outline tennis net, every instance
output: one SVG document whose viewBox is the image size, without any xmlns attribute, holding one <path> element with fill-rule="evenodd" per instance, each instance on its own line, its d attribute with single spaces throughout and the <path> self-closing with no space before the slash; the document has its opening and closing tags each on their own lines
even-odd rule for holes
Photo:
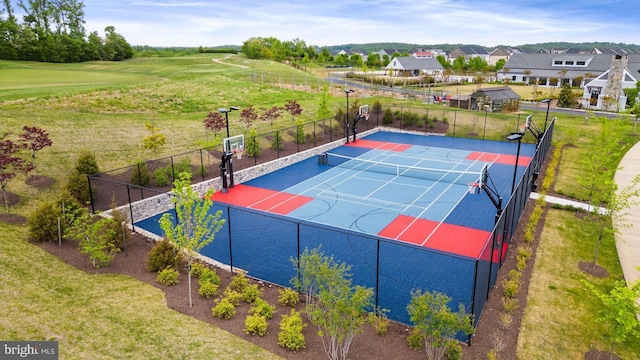
<svg viewBox="0 0 640 360">
<path fill-rule="evenodd" d="M 482 181 L 485 168 L 480 171 L 472 171 L 450 170 L 403 165 L 387 163 L 364 159 L 357 158 L 331 153 L 325 153 L 325 161 L 326 165 L 346 168 L 363 171 L 379 173 L 437 181 L 460 184 L 478 183 Z"/>
</svg>

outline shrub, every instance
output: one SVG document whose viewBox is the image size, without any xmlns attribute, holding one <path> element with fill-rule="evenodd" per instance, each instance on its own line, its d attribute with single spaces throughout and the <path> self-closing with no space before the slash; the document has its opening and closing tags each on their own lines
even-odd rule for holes
<svg viewBox="0 0 640 360">
<path fill-rule="evenodd" d="M 252 334 L 262 336 L 266 335 L 268 327 L 267 321 L 265 317 L 258 315 L 248 315 L 245 320 L 245 326 L 244 330 L 245 334 Z"/>
<path fill-rule="evenodd" d="M 82 151 L 79 155 L 77 160 L 76 169 L 78 173 L 86 175 L 90 175 L 99 173 L 99 168 L 95 156 L 92 152 L 88 151 Z"/>
<path fill-rule="evenodd" d="M 302 321 L 300 314 L 293 309 L 291 309 L 290 315 L 283 315 L 279 324 L 278 343 L 280 346 L 290 350 L 297 351 L 305 347 L 306 341 L 303 332 L 305 325 Z"/>
<path fill-rule="evenodd" d="M 156 243 L 149 253 L 146 263 L 147 270 L 154 272 L 160 271 L 168 267 L 178 268 L 178 265 L 184 262 L 184 258 L 170 241 L 164 238 L 161 242 Z"/>
<path fill-rule="evenodd" d="M 519 289 L 520 283 L 518 280 L 510 279 L 505 279 L 502 281 L 503 289 L 503 295 L 510 298 L 515 298 Z"/>
<path fill-rule="evenodd" d="M 382 124 L 388 125 L 393 123 L 394 119 L 393 115 L 390 109 L 388 108 L 386 109 L 385 109 L 382 121 Z"/>
<path fill-rule="evenodd" d="M 209 282 L 199 283 L 199 287 L 198 294 L 208 299 L 211 298 L 217 294 L 219 287 L 219 285 Z"/>
<path fill-rule="evenodd" d="M 179 174 L 184 172 L 190 174 L 188 175 L 192 175 L 191 163 L 190 159 L 185 157 L 185 158 L 180 159 L 176 165 L 175 166 L 175 170 L 176 174 Z"/>
<path fill-rule="evenodd" d="M 258 297 L 251 308 L 250 308 L 248 313 L 254 315 L 258 315 L 263 316 L 267 319 L 271 319 L 275 311 L 275 306 L 270 305 L 268 302 Z"/>
<path fill-rule="evenodd" d="M 455 340 L 451 340 L 446 343 L 445 356 L 447 360 L 461 360 L 462 358 L 462 348 L 459 342 Z"/>
<path fill-rule="evenodd" d="M 518 307 L 518 302 L 516 298 L 503 297 L 501 298 L 505 313 L 509 314 L 513 314 Z"/>
<path fill-rule="evenodd" d="M 201 272 L 199 278 L 199 282 L 200 284 L 208 282 L 217 285 L 221 284 L 220 283 L 220 279 L 219 277 L 214 269 L 207 268 L 205 267 Z M 192 270 L 193 272 L 193 268 L 192 266 Z"/>
<path fill-rule="evenodd" d="M 136 165 L 134 165 L 131 172 L 130 181 L 131 184 L 139 186 L 148 186 L 150 183 L 150 175 L 147 166 L 146 162 L 141 162 Z"/>
<path fill-rule="evenodd" d="M 158 275 L 156 279 L 158 283 L 166 285 L 174 285 L 180 282 L 178 281 L 179 274 L 178 270 L 171 268 L 166 268 L 160 271 L 159 271 Z"/>
<path fill-rule="evenodd" d="M 278 302 L 281 305 L 292 307 L 294 307 L 298 304 L 299 300 L 299 295 L 297 291 L 293 289 L 289 288 L 283 288 L 278 291 L 279 295 Z"/>
<path fill-rule="evenodd" d="M 502 313 L 500 316 L 500 324 L 502 329 L 504 330 L 508 329 L 511 325 L 513 320 L 511 314 L 506 313 Z"/>
<path fill-rule="evenodd" d="M 303 144 L 306 142 L 306 138 L 304 130 L 303 123 L 301 119 L 297 119 L 299 120 L 296 120 L 296 142 L 299 144 Z"/>
<path fill-rule="evenodd" d="M 262 293 L 257 284 L 251 284 L 246 286 L 242 292 L 242 300 L 247 303 L 253 303 L 260 297 L 261 293 Z"/>
<path fill-rule="evenodd" d="M 65 189 L 74 199 L 83 204 L 85 204 L 89 202 L 91 198 L 89 184 L 86 174 L 81 173 L 77 170 L 72 172 L 69 176 Z"/>
<path fill-rule="evenodd" d="M 60 207 L 57 204 L 50 202 L 40 205 L 28 219 L 27 223 L 29 230 L 30 239 L 37 242 L 44 242 L 58 239 L 58 219 L 60 218 L 62 227 L 63 223 L 62 214 Z"/>
<path fill-rule="evenodd" d="M 127 223 L 128 219 L 125 211 L 116 209 L 116 205 L 115 200 L 112 200 L 111 209 L 112 222 L 110 224 L 112 230 L 113 236 L 111 242 L 114 246 L 120 249 L 124 249 L 124 240 L 129 241 L 131 238 L 131 231 L 124 225 Z"/>
<path fill-rule="evenodd" d="M 282 135 L 280 131 L 275 131 L 273 137 L 271 141 L 271 149 L 274 150 L 282 150 L 283 148 L 283 139 Z"/>
<path fill-rule="evenodd" d="M 525 244 L 518 247 L 518 254 L 517 256 L 525 259 L 526 260 L 530 258 L 532 254 L 532 251 L 530 246 Z"/>
<path fill-rule="evenodd" d="M 215 317 L 226 320 L 232 318 L 236 313 L 235 306 L 226 298 L 217 301 L 216 305 L 212 309 L 212 315 Z"/>
<path fill-rule="evenodd" d="M 385 314 L 381 311 L 374 311 L 376 312 L 370 313 L 369 320 L 377 335 L 386 335 L 387 331 L 390 321 Z"/>
<path fill-rule="evenodd" d="M 409 347 L 414 350 L 422 350 L 424 347 L 424 340 L 423 333 L 418 329 L 416 328 L 415 327 L 407 338 Z"/>
<path fill-rule="evenodd" d="M 190 273 L 192 278 L 200 278 L 203 273 L 208 270 L 209 270 L 213 271 L 206 266 L 206 265 L 200 262 L 195 262 L 191 264 L 191 265 Z M 219 279 L 218 281 L 217 285 L 218 283 L 219 285 Z"/>
<path fill-rule="evenodd" d="M 159 168 L 154 171 L 154 175 L 155 181 L 156 186 L 161 187 L 168 185 L 169 185 L 170 181 L 170 176 L 171 175 L 167 174 L 166 168 Z"/>
<path fill-rule="evenodd" d="M 234 290 L 229 287 L 227 287 L 224 292 L 223 295 L 225 299 L 234 306 L 238 306 L 240 303 L 242 299 L 242 293 L 240 293 Z"/>
<path fill-rule="evenodd" d="M 261 151 L 260 145 L 259 141 L 257 137 L 257 131 L 253 128 L 249 131 L 249 135 L 245 142 L 245 152 L 248 157 L 257 157 L 260 155 Z"/>
<path fill-rule="evenodd" d="M 516 260 L 517 261 L 516 268 L 520 271 L 524 271 L 525 267 L 526 269 L 527 262 L 526 264 L 526 259 L 521 257 L 517 257 Z"/>
<path fill-rule="evenodd" d="M 512 280 L 518 281 L 521 279 L 522 273 L 522 272 L 516 269 L 511 269 L 508 274 L 508 278 Z"/>
<path fill-rule="evenodd" d="M 238 291 L 236 292 L 242 293 L 244 290 L 248 285 L 248 278 L 242 273 L 237 273 L 230 282 L 229 287 L 233 290 Z"/>
</svg>

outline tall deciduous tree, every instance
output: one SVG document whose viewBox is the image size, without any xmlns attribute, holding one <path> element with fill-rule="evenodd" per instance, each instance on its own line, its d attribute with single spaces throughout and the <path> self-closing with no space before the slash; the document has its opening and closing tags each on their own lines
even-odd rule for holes
<svg viewBox="0 0 640 360">
<path fill-rule="evenodd" d="M 263 113 L 259 116 L 262 121 L 270 122 L 270 127 L 273 128 L 273 122 L 278 119 L 281 115 L 281 108 L 276 106 L 272 106 L 274 107 L 268 109 L 264 109 Z"/>
<path fill-rule="evenodd" d="M 457 333 L 461 332 L 467 335 L 471 334 L 475 331 L 472 325 L 472 315 L 465 312 L 464 304 L 459 304 L 457 312 L 452 311 L 448 305 L 451 301 L 451 298 L 443 294 L 436 292 L 424 292 L 417 290 L 412 293 L 412 298 L 410 303 L 407 307 L 410 319 L 414 326 L 422 332 L 424 339 L 426 352 L 429 359 L 442 359 L 445 354 L 448 342 L 453 341 Z"/>
<path fill-rule="evenodd" d="M 213 203 L 211 199 L 214 191 L 210 190 L 202 197 L 190 184 L 191 175 L 183 171 L 174 182 L 173 194 L 174 196 L 172 200 L 175 206 L 176 220 L 171 213 L 165 213 L 158 222 L 166 237 L 170 241 L 184 254 L 187 261 L 188 269 L 189 306 L 192 307 L 191 274 L 191 266 L 198 255 L 199 251 L 214 240 L 216 234 L 224 224 L 225 220 L 221 219 L 222 210 L 213 213 L 209 212 Z"/>
<path fill-rule="evenodd" d="M 41 150 L 52 145 L 52 142 L 47 131 L 41 128 L 33 126 L 33 127 L 25 125 L 23 128 L 23 132 L 20 136 L 21 140 L 26 148 L 31 152 L 31 156 L 33 161 L 33 168 L 35 172 L 35 176 L 38 177 L 37 169 L 36 164 L 36 153 Z"/>
<path fill-rule="evenodd" d="M 318 249 L 306 249 L 298 259 L 292 259 L 292 263 L 299 272 L 299 276 L 291 280 L 297 288 L 306 294 L 306 305 L 305 310 L 312 324 L 318 327 L 318 333 L 322 339 L 323 347 L 330 360 L 346 359 L 353 338 L 360 332 L 367 319 L 367 310 L 373 306 L 372 299 L 373 293 L 372 289 L 359 286 L 352 286 L 349 271 L 350 267 L 343 263 L 338 263 L 331 257 L 326 256 Z"/>
</svg>

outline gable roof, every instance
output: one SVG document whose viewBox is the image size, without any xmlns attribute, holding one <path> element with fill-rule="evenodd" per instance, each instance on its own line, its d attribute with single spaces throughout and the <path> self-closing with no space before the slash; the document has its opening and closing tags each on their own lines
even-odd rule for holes
<svg viewBox="0 0 640 360">
<path fill-rule="evenodd" d="M 482 88 L 472 93 L 469 97 L 476 99 L 480 97 L 488 97 L 491 101 L 506 100 L 519 99 L 520 97 L 517 93 L 507 86 L 502 87 L 486 88 Z"/>
<path fill-rule="evenodd" d="M 513 54 L 505 64 L 503 68 L 499 73 L 524 73 L 525 69 L 531 71 L 530 77 L 539 77 L 554 78 L 559 77 L 559 73 L 565 72 L 562 76 L 565 78 L 574 78 L 578 76 L 582 76 L 586 73 L 600 74 L 606 71 L 611 67 L 612 55 L 588 54 L 559 54 L 538 53 L 534 54 Z M 581 61 L 585 61 L 585 66 L 574 66 L 564 65 L 566 60 Z M 557 62 L 563 62 L 560 64 L 554 64 Z"/>
<path fill-rule="evenodd" d="M 406 57 L 397 57 L 392 60 L 386 67 L 387 69 L 404 70 L 443 70 L 442 65 L 438 62 L 436 58 L 416 58 L 412 56 Z"/>
</svg>

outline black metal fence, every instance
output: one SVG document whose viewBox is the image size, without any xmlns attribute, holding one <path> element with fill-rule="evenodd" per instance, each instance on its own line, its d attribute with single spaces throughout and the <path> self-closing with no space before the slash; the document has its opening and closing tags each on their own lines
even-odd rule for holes
<svg viewBox="0 0 640 360">
<path fill-rule="evenodd" d="M 409 317 L 405 308 L 410 301 L 411 291 L 417 289 L 443 292 L 452 298 L 455 303 L 463 304 L 474 316 L 476 320 L 481 317 L 491 289 L 495 286 L 498 272 L 504 261 L 507 250 L 538 176 L 542 164 L 549 150 L 555 124 L 554 119 L 538 140 L 538 145 L 530 163 L 504 207 L 479 257 L 475 259 L 456 255 L 379 237 L 240 207 L 215 204 L 215 210 L 222 210 L 227 221 L 216 236 L 216 240 L 201 251 L 203 255 L 247 272 L 253 277 L 284 286 L 291 286 L 290 280 L 298 275 L 290 260 L 299 257 L 302 251 L 320 246 L 325 253 L 334 257 L 336 261 L 344 262 L 350 265 L 354 284 L 374 288 L 376 306 L 389 310 L 389 318 L 399 322 L 409 324 Z M 157 234 L 161 234 L 157 216 L 135 223 L 140 227 Z"/>
</svg>

